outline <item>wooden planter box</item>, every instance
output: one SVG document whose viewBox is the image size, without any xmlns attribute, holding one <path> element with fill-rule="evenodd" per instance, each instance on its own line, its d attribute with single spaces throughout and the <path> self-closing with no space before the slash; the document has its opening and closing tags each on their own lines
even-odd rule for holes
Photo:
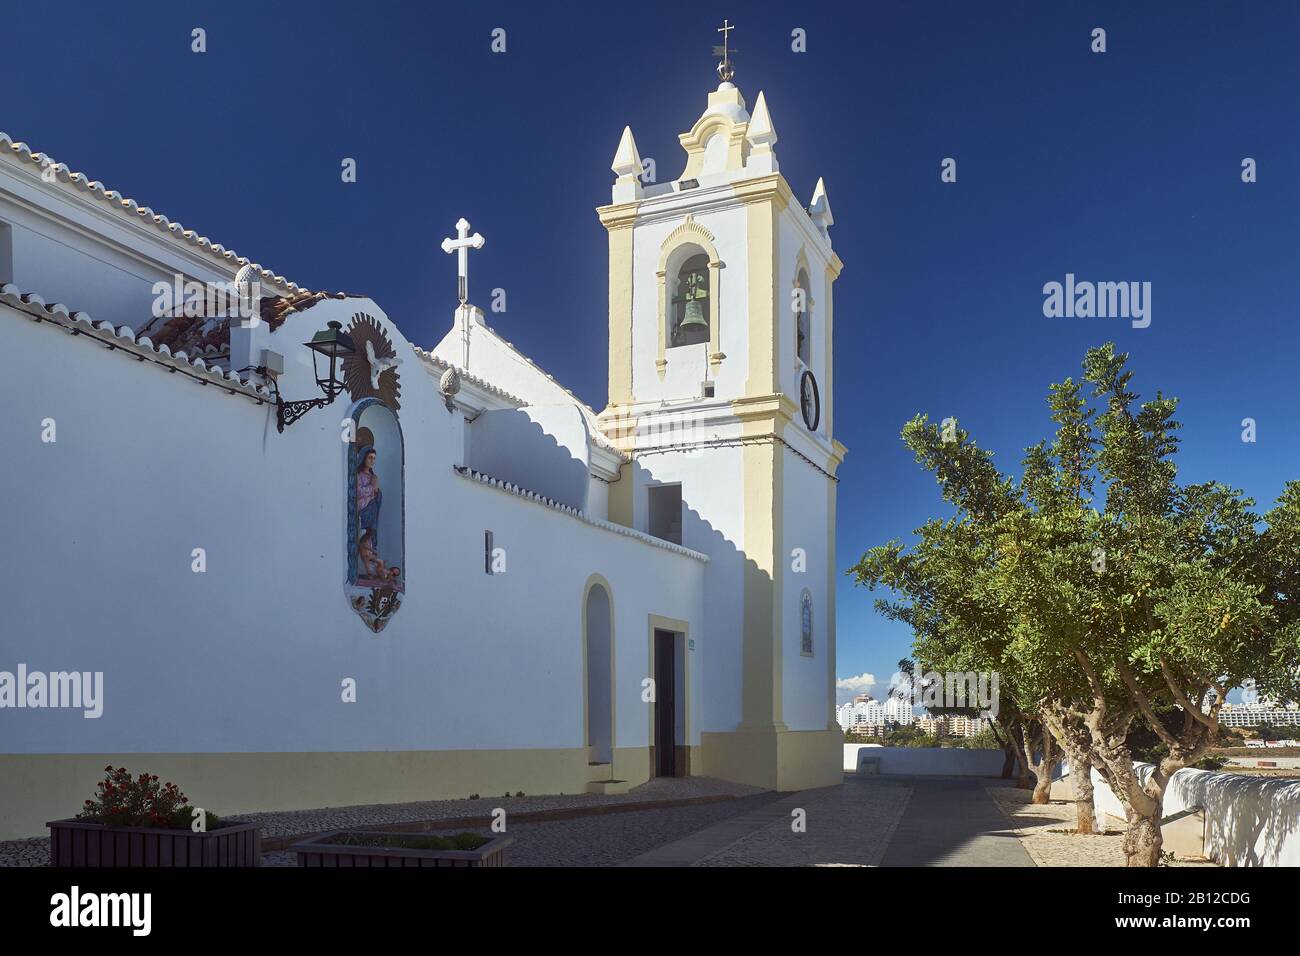
<svg viewBox="0 0 1300 956">
<path fill-rule="evenodd" d="M 261 842 L 259 825 L 253 823 L 233 824 L 203 833 L 196 833 L 190 830 L 135 827 L 110 827 L 74 819 L 47 822 L 50 832 L 50 867 L 247 867 L 260 865 Z"/>
<path fill-rule="evenodd" d="M 345 834 L 362 836 L 372 835 L 370 831 L 338 830 L 293 845 L 289 849 L 297 854 L 297 866 L 302 867 L 372 868 L 377 867 L 499 867 L 505 865 L 505 850 L 513 841 L 512 837 L 498 835 L 476 850 L 445 850 L 355 846 L 331 844 L 327 841 Z"/>
</svg>

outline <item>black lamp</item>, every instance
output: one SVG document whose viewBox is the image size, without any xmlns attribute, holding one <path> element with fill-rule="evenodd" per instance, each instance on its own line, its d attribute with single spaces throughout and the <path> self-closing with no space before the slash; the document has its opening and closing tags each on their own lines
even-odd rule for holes
<svg viewBox="0 0 1300 956">
<path fill-rule="evenodd" d="M 280 432 L 312 409 L 330 404 L 343 392 L 345 385 L 338 378 L 338 369 L 341 359 L 356 352 L 355 342 L 337 321 L 329 321 L 326 329 L 317 332 L 305 346 L 313 352 L 313 368 L 317 383 L 326 397 L 309 400 L 286 402 L 277 395 L 278 428 Z M 328 359 L 327 375 L 322 376 L 319 356 Z"/>
</svg>

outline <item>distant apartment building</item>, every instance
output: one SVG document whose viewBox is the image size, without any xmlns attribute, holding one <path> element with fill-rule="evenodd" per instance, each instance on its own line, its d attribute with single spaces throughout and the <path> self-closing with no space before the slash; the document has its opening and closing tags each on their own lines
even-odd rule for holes
<svg viewBox="0 0 1300 956">
<path fill-rule="evenodd" d="M 916 717 L 914 723 L 915 726 L 924 733 L 930 736 L 942 736 L 944 732 L 944 721 L 942 717 L 938 718 L 926 715 Z"/>
<path fill-rule="evenodd" d="M 913 722 L 912 705 L 909 699 L 892 697 L 883 702 L 874 699 L 870 694 L 856 696 L 852 701 L 837 708 L 837 721 L 842 729 L 871 736 L 883 734 L 889 725 L 909 726 Z"/>
<path fill-rule="evenodd" d="M 936 716 L 926 715 L 915 718 L 914 725 L 924 733 L 939 737 L 943 736 L 968 738 L 975 736 L 990 726 L 989 718 L 960 715 L 946 715 Z"/>
<path fill-rule="evenodd" d="M 1243 704 L 1224 704 L 1219 714 L 1220 725 L 1229 728 L 1248 728 L 1268 725 L 1280 727 L 1287 726 L 1300 726 L 1300 705 L 1293 703 L 1281 705 L 1271 701 L 1263 701 Z"/>
<path fill-rule="evenodd" d="M 990 727 L 990 719 L 983 717 L 972 717 L 960 715 L 956 715 L 945 718 L 947 735 L 967 738 L 976 736 Z"/>
</svg>

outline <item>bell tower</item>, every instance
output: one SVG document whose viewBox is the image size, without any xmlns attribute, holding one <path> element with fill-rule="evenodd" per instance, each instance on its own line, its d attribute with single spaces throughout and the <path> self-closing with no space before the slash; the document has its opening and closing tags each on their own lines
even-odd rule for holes
<svg viewBox="0 0 1300 956">
<path fill-rule="evenodd" d="M 629 126 L 615 151 L 611 203 L 597 209 L 609 239 L 609 384 L 600 427 L 632 459 L 610 488 L 610 518 L 653 535 L 668 527 L 685 546 L 708 554 L 703 601 L 706 631 L 693 641 L 705 688 L 698 712 L 699 772 L 787 790 L 839 781 L 843 739 L 834 717 L 834 538 L 836 471 L 847 450 L 833 438 L 833 285 L 842 268 L 828 232 L 834 221 L 824 184 L 818 179 L 807 207 L 797 201 L 777 162 L 777 132 L 763 91 L 758 93 L 751 112 L 733 77 L 728 22 L 723 28 L 719 82 L 698 119 L 678 137 L 686 158 L 681 173 L 672 182 L 644 183 L 642 159 Z M 680 508 L 680 516 L 657 515 L 664 506 Z"/>
</svg>

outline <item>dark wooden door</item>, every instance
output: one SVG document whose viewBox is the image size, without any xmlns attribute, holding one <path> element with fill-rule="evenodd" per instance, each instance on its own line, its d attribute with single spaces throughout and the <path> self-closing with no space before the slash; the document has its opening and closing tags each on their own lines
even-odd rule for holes
<svg viewBox="0 0 1300 956">
<path fill-rule="evenodd" d="M 655 727 L 654 731 L 656 775 L 670 777 L 676 775 L 676 737 L 675 636 L 672 632 L 655 630 Z"/>
</svg>

